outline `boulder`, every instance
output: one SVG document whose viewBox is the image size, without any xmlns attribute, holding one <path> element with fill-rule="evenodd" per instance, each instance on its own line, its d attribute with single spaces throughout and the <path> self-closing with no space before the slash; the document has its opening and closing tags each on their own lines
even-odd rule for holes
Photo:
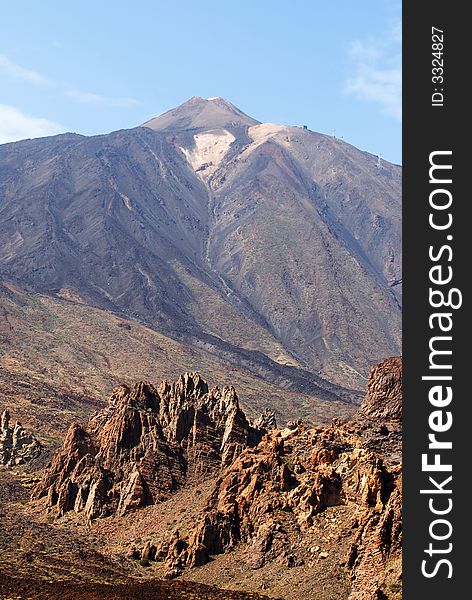
<svg viewBox="0 0 472 600">
<path fill-rule="evenodd" d="M 32 433 L 24 428 L 19 422 L 15 422 L 12 426 L 9 410 L 5 410 L 2 415 L 0 421 L 0 465 L 11 467 L 24 464 L 38 457 L 41 453 L 42 449 L 40 443 Z"/>
</svg>

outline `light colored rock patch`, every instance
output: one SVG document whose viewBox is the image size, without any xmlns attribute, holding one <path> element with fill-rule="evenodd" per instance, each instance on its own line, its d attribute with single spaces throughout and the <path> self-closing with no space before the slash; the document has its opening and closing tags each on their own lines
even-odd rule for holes
<svg viewBox="0 0 472 600">
<path fill-rule="evenodd" d="M 4 246 L 4 248 L 0 249 L 0 257 L 3 262 L 7 262 L 14 258 L 17 249 L 22 246 L 24 242 L 24 238 L 20 231 L 15 231 L 10 237 L 10 238 Z"/>
<path fill-rule="evenodd" d="M 20 423 L 16 422 L 12 426 L 10 422 L 10 413 L 6 409 L 0 417 L 0 466 L 12 467 L 17 465 L 21 465 L 39 456 L 41 452 L 41 446 L 33 434 L 25 429 Z"/>
<path fill-rule="evenodd" d="M 133 208 L 130 200 L 128 196 L 119 190 L 117 185 L 113 177 L 109 177 L 109 184 L 112 189 L 119 195 L 127 209 L 131 211 L 133 210 Z"/>
<path fill-rule="evenodd" d="M 130 199 L 129 198 L 126 194 L 123 193 L 118 191 L 118 195 L 119 194 L 128 210 L 132 211 L 133 210 Z"/>
<path fill-rule="evenodd" d="M 297 128 L 269 123 L 263 123 L 250 127 L 248 130 L 248 135 L 254 141 L 241 153 L 241 157 L 249 154 L 263 143 L 272 138 L 276 138 L 278 142 L 282 143 L 285 145 L 290 146 L 293 140 L 295 141 L 294 136 L 300 132 Z"/>
<path fill-rule="evenodd" d="M 142 275 L 146 282 L 149 288 L 154 289 L 155 289 L 155 286 L 153 281 L 150 275 L 139 265 L 137 265 L 137 269 L 141 275 Z"/>
<path fill-rule="evenodd" d="M 182 152 L 184 153 L 188 161 L 201 178 L 206 178 L 213 174 L 223 159 L 227 152 L 231 143 L 236 139 L 229 131 L 223 129 L 214 131 L 195 134 L 194 139 L 195 146 L 191 149 L 181 147 Z"/>
<path fill-rule="evenodd" d="M 269 123 L 262 123 L 249 128 L 248 130 L 248 134 L 256 143 L 264 140 L 277 134 L 285 134 L 287 135 L 291 133 L 293 128 L 288 126 Z"/>
</svg>

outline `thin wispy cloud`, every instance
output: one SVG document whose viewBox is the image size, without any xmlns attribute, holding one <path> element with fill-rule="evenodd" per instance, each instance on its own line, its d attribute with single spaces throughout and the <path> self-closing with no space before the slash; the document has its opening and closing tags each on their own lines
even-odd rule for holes
<svg viewBox="0 0 472 600">
<path fill-rule="evenodd" d="M 40 137 L 57 134 L 65 131 L 65 129 L 61 124 L 42 118 L 34 117 L 26 114 L 14 107 L 6 105 L 0 104 L 0 144 L 16 141 L 23 139 Z"/>
<path fill-rule="evenodd" d="M 0 54 L 0 70 L 14 79 L 36 85 L 45 86 L 56 85 L 50 79 L 37 72 L 21 66 L 16 63 L 3 54 Z"/>
<path fill-rule="evenodd" d="M 361 100 L 377 104 L 383 113 L 400 121 L 402 117 L 402 80 L 401 57 L 401 25 L 397 22 L 382 40 L 374 39 L 353 41 L 350 48 L 349 57 L 353 75 L 345 83 L 344 91 Z"/>
<path fill-rule="evenodd" d="M 116 97 L 118 98 L 104 96 L 97 94 L 73 89 L 69 89 L 64 93 L 75 101 L 84 104 L 99 106 L 130 107 L 138 105 L 139 101 L 133 98 L 121 97 Z"/>
<path fill-rule="evenodd" d="M 118 107 L 126 108 L 139 105 L 139 101 L 133 98 L 125 97 L 113 97 L 105 96 L 91 92 L 73 88 L 70 85 L 53 80 L 37 72 L 24 67 L 16 63 L 6 56 L 0 53 L 0 71 L 13 79 L 39 86 L 54 86 L 61 90 L 61 93 L 78 103 L 92 105 L 98 107 Z"/>
</svg>

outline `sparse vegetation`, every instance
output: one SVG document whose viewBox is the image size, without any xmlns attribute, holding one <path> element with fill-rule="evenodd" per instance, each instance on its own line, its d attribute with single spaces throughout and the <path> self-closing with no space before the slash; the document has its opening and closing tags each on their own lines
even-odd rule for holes
<svg viewBox="0 0 472 600">
<path fill-rule="evenodd" d="M 138 561 L 140 566 L 145 567 L 147 567 L 146 568 L 151 566 L 151 563 L 148 559 L 144 558 L 143 558 Z"/>
</svg>

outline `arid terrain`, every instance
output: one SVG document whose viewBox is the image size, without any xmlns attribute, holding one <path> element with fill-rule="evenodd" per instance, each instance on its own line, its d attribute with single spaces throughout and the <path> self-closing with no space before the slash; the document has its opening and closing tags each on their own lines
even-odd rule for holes
<svg viewBox="0 0 472 600">
<path fill-rule="evenodd" d="M 332 137 L 301 127 L 258 122 L 223 98 L 195 98 L 136 127 L 96 136 L 64 134 L 0 145 L 0 599 L 257 598 L 336 600 L 398 600 L 401 596 L 401 417 L 401 168 Z"/>
<path fill-rule="evenodd" d="M 173 383 L 117 387 L 106 408 L 97 411 L 85 425 L 71 425 L 62 445 L 45 470 L 39 459 L 0 470 L 2 523 L 0 575 L 2 597 L 29 598 L 146 598 L 158 593 L 164 598 L 241 598 L 262 597 L 286 599 L 310 598 L 364 600 L 401 597 L 401 360 L 391 358 L 372 369 L 362 407 L 352 420 L 334 419 L 331 424 L 312 427 L 298 420 L 279 429 L 270 410 L 257 419 L 247 420 L 233 387 L 210 389 L 198 374 L 186 374 Z M 220 591 L 204 588 L 217 583 Z"/>
<path fill-rule="evenodd" d="M 268 406 L 273 407 L 279 419 L 304 418 L 312 422 L 325 422 L 335 416 L 347 416 L 354 411 L 362 394 L 331 384 L 310 373 L 281 365 L 248 362 L 246 368 L 232 366 L 230 359 L 219 358 L 200 349 L 178 342 L 135 321 L 131 321 L 97 308 L 92 308 L 68 299 L 29 293 L 18 286 L 0 286 L 0 337 L 0 411 L 15 406 L 15 418 L 35 429 L 49 446 L 56 447 L 72 420 L 86 420 L 93 411 L 106 404 L 107 398 L 116 385 L 140 380 L 159 381 L 166 378 L 171 379 L 188 370 L 203 372 L 211 384 L 233 384 L 238 388 L 242 402 L 249 415 L 256 416 Z"/>
<path fill-rule="evenodd" d="M 335 138 L 297 127 L 259 123 L 222 98 L 193 98 L 177 108 L 138 127 L 95 137 L 67 134 L 0 145 L 0 280 L 6 285 L 86 307 L 96 307 L 150 329 L 276 385 L 279 371 L 295 387 L 297 378 L 316 376 L 344 387 L 362 391 L 370 365 L 401 350 L 401 168 L 385 161 L 379 168 L 376 157 Z M 0 288 L 0 298 L 9 295 Z"/>
</svg>

